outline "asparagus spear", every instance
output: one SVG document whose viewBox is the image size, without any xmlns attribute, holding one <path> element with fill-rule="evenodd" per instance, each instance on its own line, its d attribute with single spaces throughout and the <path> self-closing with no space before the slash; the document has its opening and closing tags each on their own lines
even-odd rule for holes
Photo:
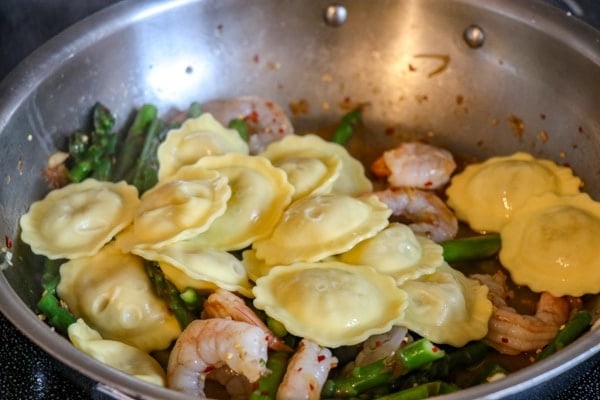
<svg viewBox="0 0 600 400">
<path fill-rule="evenodd" d="M 404 377 L 401 382 L 397 382 L 403 387 L 408 387 L 435 380 L 442 380 L 447 378 L 452 371 L 458 368 L 463 368 L 467 366 L 472 365 L 484 359 L 488 352 L 489 347 L 482 342 L 475 341 L 468 344 L 463 347 L 451 351 L 447 351 L 444 357 L 437 360 Z"/>
<path fill-rule="evenodd" d="M 553 340 L 537 355 L 536 360 L 541 360 L 553 354 L 571 343 L 583 333 L 587 329 L 588 329 L 592 319 L 592 316 L 590 312 L 584 310 L 580 310 L 572 315 L 570 319 L 559 331 Z"/>
<path fill-rule="evenodd" d="M 228 126 L 229 128 L 237 130 L 239 135 L 244 141 L 248 141 L 249 139 L 249 127 L 247 123 L 242 119 L 235 118 L 235 119 L 230 120 Z"/>
<path fill-rule="evenodd" d="M 71 314 L 61 303 L 56 294 L 56 289 L 60 280 L 59 269 L 62 264 L 62 260 L 52 260 L 46 259 L 44 265 L 44 269 L 42 277 L 42 285 L 44 291 L 37 305 L 39 310 L 46 316 L 48 324 L 56 329 L 63 334 L 67 333 L 68 326 L 76 321 L 76 317 Z"/>
<path fill-rule="evenodd" d="M 148 130 L 151 125 L 157 118 L 157 108 L 151 104 L 144 104 L 138 110 L 132 123 L 128 130 L 125 140 L 117 156 L 117 163 L 114 170 L 113 179 L 117 181 L 127 179 L 128 174 L 133 168 L 141 152 L 146 136 Z"/>
<path fill-rule="evenodd" d="M 259 379 L 258 386 L 251 394 L 250 399 L 253 400 L 266 400 L 275 399 L 278 387 L 282 380 L 285 374 L 290 355 L 290 353 L 281 351 L 276 351 L 269 355 L 266 365 L 270 372 L 269 374 Z"/>
<path fill-rule="evenodd" d="M 401 391 L 377 398 L 380 400 L 417 400 L 426 399 L 433 396 L 450 393 L 461 389 L 458 386 L 440 381 L 433 381 L 402 390 Z"/>
<path fill-rule="evenodd" d="M 349 377 L 334 378 L 329 380 L 325 383 L 321 393 L 322 397 L 353 397 L 383 384 L 389 383 L 396 378 L 430 363 L 435 360 L 442 358 L 445 354 L 443 350 L 439 348 L 428 340 L 423 338 L 400 348 L 393 354 L 383 359 L 361 367 L 355 367 L 352 371 Z"/>
<path fill-rule="evenodd" d="M 441 243 L 443 250 L 444 259 L 449 263 L 463 261 L 473 261 L 482 259 L 493 256 L 499 251 L 501 246 L 500 237 L 498 234 L 488 234 L 484 235 L 448 240 Z"/>
<path fill-rule="evenodd" d="M 93 110 L 93 124 L 94 130 L 89 134 L 82 132 L 77 132 L 72 135 L 69 142 L 69 151 L 73 160 L 73 164 L 68 173 L 69 179 L 74 182 L 79 182 L 90 176 L 100 180 L 106 180 L 110 178 L 112 169 L 112 164 L 117 142 L 116 134 L 112 130 L 116 118 L 111 114 L 110 110 L 100 103 L 96 103 Z"/>
<path fill-rule="evenodd" d="M 158 173 L 159 165 L 157 152 L 158 148 L 166 133 L 164 128 L 163 123 L 160 119 L 155 119 L 151 124 L 146 132 L 146 136 L 141 153 L 138 158 L 130 180 L 133 185 L 137 188 L 140 194 L 144 193 L 158 182 Z"/>
<path fill-rule="evenodd" d="M 186 326 L 194 320 L 197 319 L 194 314 L 186 307 L 185 303 L 182 299 L 178 290 L 171 282 L 167 280 L 157 262 L 146 262 L 146 272 L 153 284 L 157 295 L 164 300 L 177 319 L 182 329 L 185 329 Z"/>
<path fill-rule="evenodd" d="M 353 134 L 357 125 L 361 122 L 362 118 L 362 106 L 358 106 L 358 107 L 352 110 L 343 116 L 340 123 L 335 130 L 333 134 L 332 141 L 339 144 L 343 145 L 347 143 Z"/>
</svg>

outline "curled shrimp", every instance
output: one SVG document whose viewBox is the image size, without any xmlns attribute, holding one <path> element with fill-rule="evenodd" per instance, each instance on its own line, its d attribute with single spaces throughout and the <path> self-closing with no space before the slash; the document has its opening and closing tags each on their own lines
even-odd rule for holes
<svg viewBox="0 0 600 400">
<path fill-rule="evenodd" d="M 488 326 L 488 332 L 483 341 L 503 354 L 514 355 L 524 352 L 535 351 L 542 348 L 552 340 L 569 317 L 570 309 L 570 302 L 566 298 L 553 296 L 546 292 L 542 293 L 538 302 L 535 315 L 526 315 L 520 314 L 513 308 L 507 305 L 509 294 L 506 282 L 507 277 L 501 270 L 493 275 L 476 274 L 471 276 L 489 287 L 489 297 L 494 307 Z"/>
<path fill-rule="evenodd" d="M 238 98 L 214 100 L 203 104 L 202 107 L 203 111 L 212 114 L 214 118 L 226 126 L 234 119 L 241 119 L 247 123 L 250 131 L 249 146 L 251 154 L 257 154 L 263 151 L 269 143 L 281 139 L 283 136 L 294 133 L 294 129 L 290 120 L 282 108 L 272 101 L 256 96 L 243 96 Z"/>
<path fill-rule="evenodd" d="M 385 333 L 370 336 L 363 344 L 362 348 L 356 357 L 354 365 L 357 366 L 362 366 L 367 365 L 384 358 L 395 352 L 402 344 L 408 340 L 407 335 L 408 331 L 407 328 L 400 326 L 394 326 L 391 330 Z"/>
<path fill-rule="evenodd" d="M 448 182 L 452 173 L 456 168 L 456 164 L 451 153 L 445 149 L 419 142 L 406 142 L 395 148 L 384 152 L 371 166 L 372 173 L 379 177 L 387 177 L 388 182 L 391 187 L 411 187 L 423 189 L 433 189 L 440 188 Z"/>
<path fill-rule="evenodd" d="M 441 242 L 453 238 L 456 234 L 458 230 L 458 221 L 455 215 L 439 197 L 435 193 L 417 189 L 404 187 L 404 188 L 392 188 L 373 193 L 392 210 L 393 215 L 400 216 L 412 221 L 409 225 L 414 232 L 428 237 L 435 242 Z"/>
<path fill-rule="evenodd" d="M 233 293 L 223 289 L 218 289 L 210 295 L 204 303 L 202 316 L 205 318 L 230 318 L 236 321 L 242 321 L 254 325 L 262 330 L 270 348 L 274 350 L 285 351 L 292 351 L 292 349 L 284 343 L 282 339 L 276 336 L 255 313 L 251 308 L 246 305 L 243 299 Z"/>
<path fill-rule="evenodd" d="M 168 360 L 167 373 L 167 384 L 170 388 L 190 394 L 204 396 L 204 383 L 207 376 L 214 369 L 226 366 L 235 372 L 244 376 L 251 382 L 255 382 L 268 371 L 265 365 L 268 353 L 267 342 L 261 329 L 248 323 L 217 318 L 196 320 L 189 324 L 178 338 Z"/>
<path fill-rule="evenodd" d="M 315 343 L 307 339 L 302 339 L 299 344 L 297 350 L 290 360 L 283 379 L 279 386 L 276 396 L 277 400 L 295 399 L 293 400 L 308 399 L 319 399 L 321 390 L 326 380 L 331 369 L 337 366 L 338 360 L 334 357 L 329 349 L 322 347 Z"/>
</svg>

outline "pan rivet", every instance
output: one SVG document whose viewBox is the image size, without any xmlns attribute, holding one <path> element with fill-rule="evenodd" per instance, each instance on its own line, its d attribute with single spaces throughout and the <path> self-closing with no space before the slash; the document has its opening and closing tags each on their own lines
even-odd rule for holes
<svg viewBox="0 0 600 400">
<path fill-rule="evenodd" d="M 484 43 L 485 39 L 485 34 L 482 28 L 477 25 L 471 25 L 465 29 L 463 33 L 463 38 L 469 47 L 473 48 L 477 48 L 481 47 Z"/>
<path fill-rule="evenodd" d="M 345 7 L 341 5 L 337 4 L 333 4 L 326 7 L 323 12 L 323 16 L 324 20 L 327 25 L 335 27 L 340 26 L 345 23 L 347 16 L 347 11 Z"/>
</svg>

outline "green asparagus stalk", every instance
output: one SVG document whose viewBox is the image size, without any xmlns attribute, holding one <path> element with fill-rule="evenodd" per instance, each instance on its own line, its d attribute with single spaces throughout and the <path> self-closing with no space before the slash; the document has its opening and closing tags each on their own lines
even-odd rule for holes
<svg viewBox="0 0 600 400">
<path fill-rule="evenodd" d="M 117 160 L 113 175 L 113 180 L 117 181 L 127 179 L 129 173 L 134 167 L 143 147 L 146 138 L 147 132 L 150 127 L 157 118 L 157 107 L 151 104 L 143 104 L 137 112 L 132 123 L 129 128 L 124 142 L 116 158 Z"/>
<path fill-rule="evenodd" d="M 584 331 L 588 329 L 592 319 L 592 316 L 590 312 L 584 310 L 580 310 L 572 315 L 571 317 L 558 333 L 552 341 L 537 355 L 536 360 L 541 360 L 548 357 L 571 343 L 581 335 Z"/>
<path fill-rule="evenodd" d="M 72 165 L 68 173 L 69 179 L 73 182 L 79 182 L 90 176 L 100 180 L 108 180 L 112 173 L 112 164 L 117 142 L 116 134 L 112 131 L 115 121 L 115 117 L 111 114 L 110 110 L 100 103 L 96 103 L 93 109 L 93 124 L 94 130 L 89 134 L 82 132 L 75 132 L 71 137 L 69 141 L 69 151 L 72 158 Z"/>
<path fill-rule="evenodd" d="M 62 264 L 63 260 L 52 260 L 46 259 L 44 265 L 44 270 L 42 276 L 42 286 L 44 291 L 37 305 L 38 309 L 46 316 L 47 322 L 61 333 L 66 334 L 69 325 L 76 322 L 76 317 L 69 312 L 61 303 L 56 294 L 56 289 L 60 280 L 59 269 Z"/>
<path fill-rule="evenodd" d="M 335 130 L 333 134 L 332 141 L 339 144 L 343 145 L 347 143 L 353 134 L 357 125 L 361 122 L 362 118 L 362 105 L 345 114 L 342 118 L 340 123 Z"/>
<path fill-rule="evenodd" d="M 289 361 L 290 353 L 281 351 L 276 351 L 269 355 L 266 366 L 270 373 L 265 376 L 260 378 L 258 382 L 258 387 L 251 393 L 250 400 L 268 400 L 275 399 L 276 397 L 277 390 L 286 372 L 288 361 Z"/>
<path fill-rule="evenodd" d="M 146 262 L 146 272 L 150 279 L 158 296 L 164 300 L 177 319 L 182 330 L 194 320 L 197 319 L 193 312 L 188 309 L 182 299 L 178 290 L 171 282 L 167 280 L 157 262 Z"/>
<path fill-rule="evenodd" d="M 157 152 L 160 144 L 166 134 L 163 121 L 159 119 L 155 119 L 149 127 L 147 131 L 145 141 L 141 153 L 138 158 L 131 178 L 131 182 L 138 190 L 140 195 L 154 186 L 158 181 L 158 173 L 159 165 Z"/>
<path fill-rule="evenodd" d="M 492 382 L 496 380 L 504 378 L 508 373 L 508 372 L 503 366 L 496 362 L 492 362 L 484 368 L 483 372 L 480 379 L 479 378 L 480 383 Z"/>
<path fill-rule="evenodd" d="M 482 342 L 476 341 L 451 351 L 446 351 L 445 356 L 423 367 L 404 377 L 397 384 L 403 387 L 408 387 L 436 380 L 443 380 L 447 378 L 453 370 L 466 367 L 477 363 L 484 359 L 488 353 L 489 347 Z"/>
<path fill-rule="evenodd" d="M 430 397 L 454 392 L 460 390 L 459 386 L 440 381 L 434 381 L 419 385 L 384 396 L 378 397 L 378 400 L 417 400 L 426 399 Z"/>
<path fill-rule="evenodd" d="M 466 261 L 475 261 L 490 257 L 496 254 L 500 249 L 501 243 L 499 234 L 487 234 L 485 235 L 477 236 L 454 239 L 445 241 L 441 243 L 443 250 L 443 255 L 447 263 Z"/>
<path fill-rule="evenodd" d="M 443 350 L 439 348 L 428 340 L 423 338 L 400 348 L 393 354 L 383 359 L 367 365 L 354 368 L 349 377 L 334 378 L 326 381 L 322 390 L 321 394 L 323 398 L 340 397 L 353 397 L 380 385 L 387 384 L 399 377 L 424 366 L 438 359 L 442 358 L 445 354 Z"/>
<path fill-rule="evenodd" d="M 228 127 L 237 131 L 240 136 L 244 141 L 248 141 L 249 139 L 249 127 L 247 123 L 242 119 L 237 119 L 237 118 L 229 121 Z"/>
</svg>

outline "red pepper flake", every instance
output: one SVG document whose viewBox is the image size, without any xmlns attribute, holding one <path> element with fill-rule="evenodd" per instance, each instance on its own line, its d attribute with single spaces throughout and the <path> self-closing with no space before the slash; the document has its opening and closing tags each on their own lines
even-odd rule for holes
<svg viewBox="0 0 600 400">
<path fill-rule="evenodd" d="M 424 183 L 424 185 L 426 188 L 429 187 L 433 186 L 433 182 L 429 181 L 428 181 Z"/>
<path fill-rule="evenodd" d="M 297 369 L 297 372 L 301 372 L 303 369 L 304 368 L 300 367 Z"/>
<path fill-rule="evenodd" d="M 416 71 L 416 69 L 413 65 L 409 63 L 408 66 L 408 70 L 412 72 Z"/>
<path fill-rule="evenodd" d="M 249 122 L 258 123 L 259 119 L 259 115 L 254 109 L 252 112 L 244 117 L 244 121 Z"/>
<path fill-rule="evenodd" d="M 455 100 L 457 105 L 461 105 L 463 103 L 464 99 L 464 97 L 460 94 L 456 96 Z"/>
<path fill-rule="evenodd" d="M 315 389 L 314 385 L 311 383 L 309 385 L 309 389 L 310 391 L 314 391 Z"/>
<path fill-rule="evenodd" d="M 11 238 L 9 236 L 5 236 L 5 246 L 7 249 L 11 249 L 13 247 L 13 243 Z"/>
<path fill-rule="evenodd" d="M 395 132 L 395 128 L 393 127 L 389 127 L 384 130 L 385 135 L 390 136 L 392 136 Z"/>
<path fill-rule="evenodd" d="M 434 353 L 438 352 L 440 350 L 439 347 L 435 346 L 432 346 L 431 351 Z"/>
<path fill-rule="evenodd" d="M 504 337 L 502 337 L 501 340 L 502 343 L 506 343 L 505 344 L 509 342 L 508 338 Z"/>
<path fill-rule="evenodd" d="M 253 62 L 258 63 L 260 62 L 260 58 L 258 54 L 255 54 L 253 57 Z"/>
<path fill-rule="evenodd" d="M 382 344 L 382 342 L 378 340 L 377 340 L 375 344 L 376 349 L 377 348 L 381 346 Z"/>
<path fill-rule="evenodd" d="M 270 338 L 267 334 L 264 339 L 265 339 L 266 342 L 269 342 Z"/>
<path fill-rule="evenodd" d="M 214 366 L 208 366 L 204 369 L 203 373 L 208 373 L 212 371 L 213 369 L 214 371 Z"/>
<path fill-rule="evenodd" d="M 317 357 L 317 361 L 319 362 L 323 362 L 326 358 L 324 355 L 320 355 Z"/>
</svg>

